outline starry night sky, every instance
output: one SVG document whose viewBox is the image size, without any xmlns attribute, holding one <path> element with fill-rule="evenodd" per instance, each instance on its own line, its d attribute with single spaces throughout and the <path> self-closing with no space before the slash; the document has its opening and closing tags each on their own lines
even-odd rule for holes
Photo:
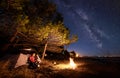
<svg viewBox="0 0 120 78">
<path fill-rule="evenodd" d="M 114 56 L 119 55 L 120 57 L 120 34 L 119 36 L 120 30 L 120 0 L 51 0 L 49 1 L 53 1 L 57 6 L 58 11 L 63 15 L 64 19 L 64 23 L 70 30 L 71 34 L 75 34 L 78 35 L 79 39 L 76 43 L 71 43 L 73 44 L 69 45 L 68 51 L 72 51 L 73 50 L 77 52 L 83 56 Z"/>
</svg>

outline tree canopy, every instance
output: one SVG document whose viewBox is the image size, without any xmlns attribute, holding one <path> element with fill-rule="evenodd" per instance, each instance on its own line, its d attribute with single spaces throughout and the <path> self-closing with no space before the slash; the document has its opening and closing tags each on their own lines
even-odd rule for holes
<svg viewBox="0 0 120 78">
<path fill-rule="evenodd" d="M 69 44 L 73 42 L 77 41 L 77 37 L 76 36 L 70 37 L 70 32 L 68 28 L 63 24 L 63 18 L 61 14 L 56 10 L 56 5 L 52 3 L 47 0 L 2 0 L 0 4 L 0 17 L 3 19 L 0 19 L 0 32 L 2 32 L 6 33 L 9 38 L 7 39 L 15 39 L 17 33 L 19 32 L 23 34 L 27 37 L 31 39 L 34 39 L 34 42 L 40 42 L 37 44 L 41 44 L 43 42 L 47 42 L 48 44 L 63 45 Z"/>
</svg>

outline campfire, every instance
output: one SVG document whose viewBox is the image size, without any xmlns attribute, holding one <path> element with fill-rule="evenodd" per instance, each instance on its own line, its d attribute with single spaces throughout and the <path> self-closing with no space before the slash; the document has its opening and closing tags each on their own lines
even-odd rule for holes
<svg viewBox="0 0 120 78">
<path fill-rule="evenodd" d="M 69 58 L 69 63 L 67 64 L 59 64 L 55 66 L 55 68 L 64 69 L 75 69 L 77 67 L 77 63 L 76 65 L 74 61 L 72 58 Z"/>
<path fill-rule="evenodd" d="M 70 66 L 73 70 L 74 69 L 76 68 L 76 64 L 74 62 L 72 58 L 69 58 L 70 62 Z"/>
</svg>

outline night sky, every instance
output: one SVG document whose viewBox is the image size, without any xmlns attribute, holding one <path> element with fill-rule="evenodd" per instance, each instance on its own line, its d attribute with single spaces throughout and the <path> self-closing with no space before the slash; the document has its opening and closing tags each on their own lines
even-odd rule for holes
<svg viewBox="0 0 120 78">
<path fill-rule="evenodd" d="M 57 6 L 57 8 L 59 12 L 63 15 L 64 19 L 64 23 L 70 30 L 71 34 L 75 34 L 78 35 L 79 39 L 77 42 L 70 45 L 69 46 L 68 51 L 72 51 L 73 50 L 77 52 L 83 56 L 114 56 L 119 55 L 120 57 L 120 34 L 119 36 L 120 30 L 120 0 L 50 0 L 53 1 Z"/>
</svg>

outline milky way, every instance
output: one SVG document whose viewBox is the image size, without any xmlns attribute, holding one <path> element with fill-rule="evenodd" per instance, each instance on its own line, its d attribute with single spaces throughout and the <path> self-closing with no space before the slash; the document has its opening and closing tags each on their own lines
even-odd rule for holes
<svg viewBox="0 0 120 78">
<path fill-rule="evenodd" d="M 116 0 L 113 2 L 111 2 L 111 0 L 108 1 L 106 0 L 105 1 L 101 0 L 96 1 L 92 0 L 91 1 L 89 0 L 54 0 L 55 1 L 51 0 L 55 3 L 56 3 L 58 10 L 63 16 L 64 18 L 64 22 L 67 27 L 71 30 L 71 34 L 77 34 L 79 38 L 79 40 L 75 43 L 70 45 L 68 49 L 69 51 L 74 50 L 84 55 L 106 55 L 106 51 L 110 51 L 110 53 L 108 54 L 115 55 L 119 55 L 120 53 L 120 44 L 119 39 L 120 41 L 120 36 L 118 35 L 120 28 L 119 26 L 120 24 L 119 22 L 115 22 L 119 20 L 118 14 L 119 16 L 120 10 L 119 12 L 116 8 L 120 7 L 119 4 L 116 5 L 117 0 Z M 118 15 L 116 15 L 117 13 Z"/>
</svg>

